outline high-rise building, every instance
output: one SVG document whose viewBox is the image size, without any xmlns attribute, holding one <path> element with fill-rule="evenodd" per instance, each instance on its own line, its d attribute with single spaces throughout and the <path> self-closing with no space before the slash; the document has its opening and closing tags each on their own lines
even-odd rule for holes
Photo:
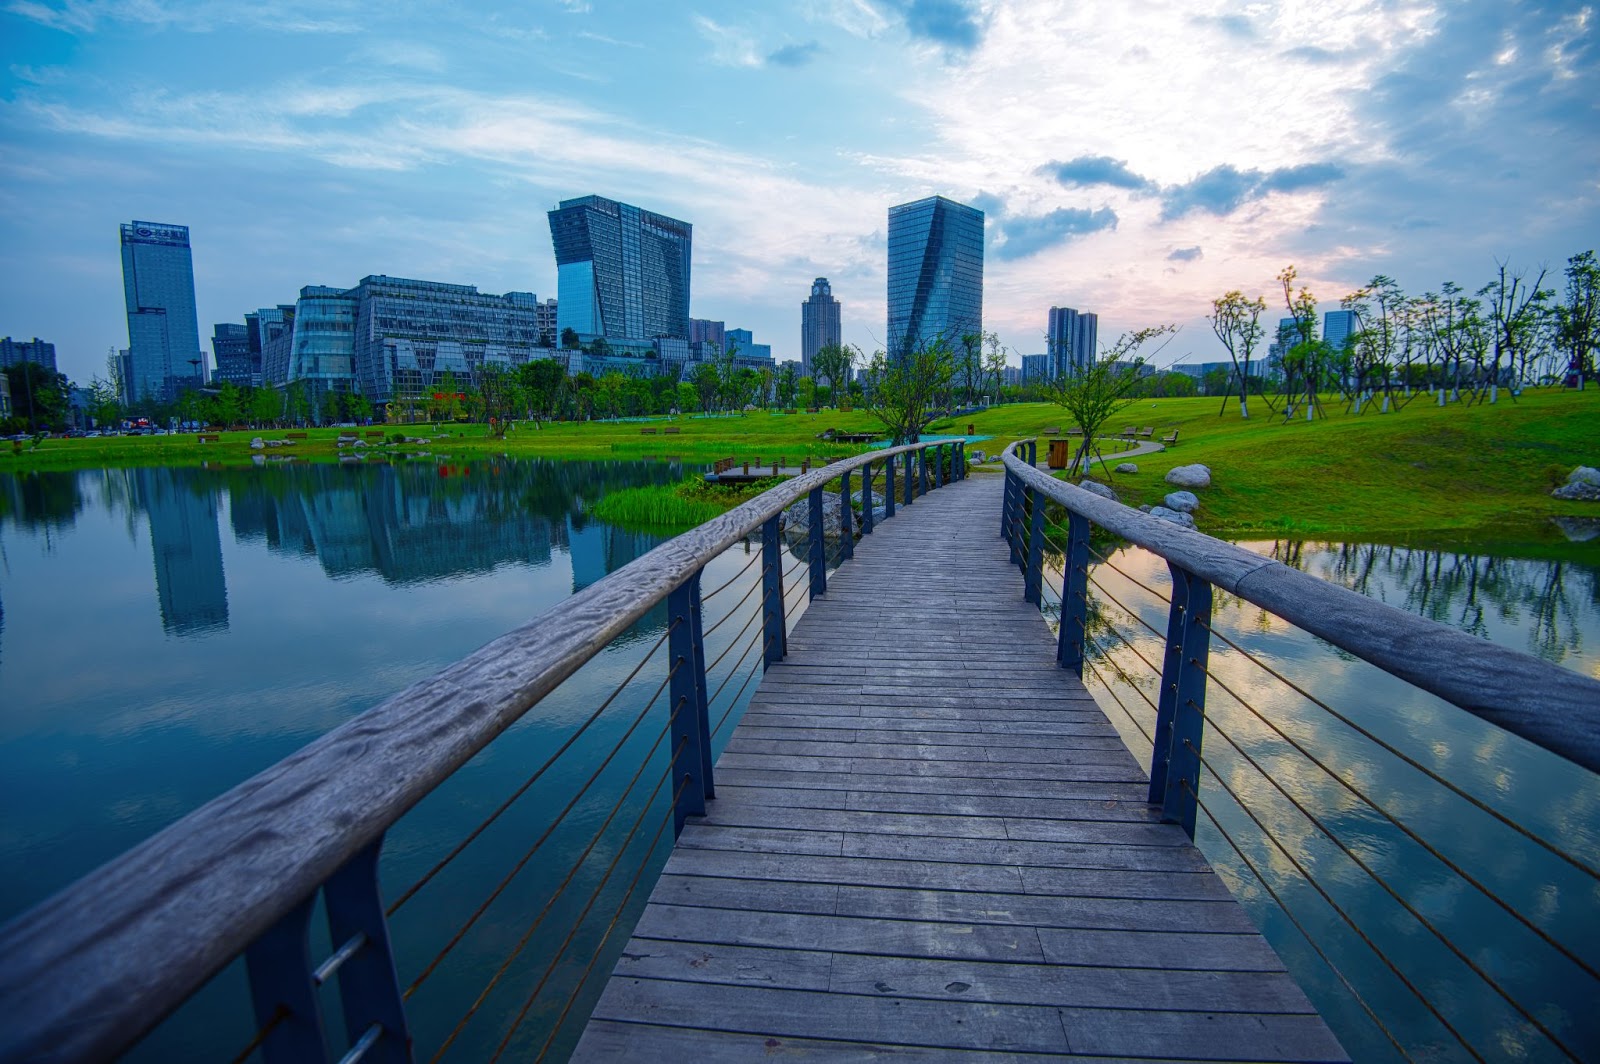
<svg viewBox="0 0 1600 1064">
<path fill-rule="evenodd" d="M 241 388 L 260 385 L 259 358 L 252 359 L 249 327 L 244 323 L 214 323 L 212 343 L 215 370 L 214 379 L 220 383 L 231 383 Z"/>
<path fill-rule="evenodd" d="M 1337 352 L 1342 352 L 1357 330 L 1356 312 L 1348 310 L 1326 311 L 1323 320 L 1323 339 Z"/>
<path fill-rule="evenodd" d="M 688 339 L 691 344 L 711 344 L 720 350 L 726 343 L 726 327 L 724 321 L 690 318 L 689 323 L 689 332 Z"/>
<path fill-rule="evenodd" d="M 923 200 L 891 207 L 888 214 L 887 340 L 890 356 L 898 356 L 941 337 L 956 348 L 964 335 L 982 333 L 982 311 L 984 212 L 937 195 Z"/>
<path fill-rule="evenodd" d="M 650 340 L 658 337 L 689 338 L 692 226 L 687 222 L 593 195 L 563 201 L 548 214 L 558 272 L 558 331 L 571 329 L 583 339 Z"/>
<path fill-rule="evenodd" d="M 131 402 L 171 400 L 182 388 L 199 386 L 205 382 L 205 360 L 199 341 L 189 229 L 185 226 L 136 221 L 121 225 L 121 250 L 129 340 L 129 375 L 124 387 Z"/>
<path fill-rule="evenodd" d="M 831 294 L 831 287 L 827 278 L 819 277 L 814 280 L 809 298 L 802 303 L 802 338 L 801 351 L 802 375 L 810 376 L 813 356 L 824 346 L 840 344 L 842 339 L 841 322 L 841 304 Z"/>
<path fill-rule="evenodd" d="M 0 339 L 0 371 L 27 362 L 32 362 L 52 371 L 57 370 L 55 347 L 53 343 L 43 341 L 36 337 L 30 341 L 14 340 L 10 336 Z"/>
<path fill-rule="evenodd" d="M 1052 378 L 1079 373 L 1091 366 L 1097 360 L 1097 315 L 1067 307 L 1053 307 L 1049 309 L 1047 329 L 1047 343 L 1049 359 L 1049 372 Z"/>
<path fill-rule="evenodd" d="M 1021 356 L 1020 383 L 1026 386 L 1045 383 L 1051 379 L 1051 356 L 1047 354 L 1025 354 Z"/>
<path fill-rule="evenodd" d="M 752 330 L 731 329 L 726 331 L 726 350 L 732 351 L 736 365 L 755 367 L 772 366 L 771 344 L 755 344 Z"/>
<path fill-rule="evenodd" d="M 552 297 L 537 305 L 536 320 L 540 335 L 539 342 L 542 347 L 555 348 L 559 342 L 558 315 L 558 299 Z"/>
</svg>

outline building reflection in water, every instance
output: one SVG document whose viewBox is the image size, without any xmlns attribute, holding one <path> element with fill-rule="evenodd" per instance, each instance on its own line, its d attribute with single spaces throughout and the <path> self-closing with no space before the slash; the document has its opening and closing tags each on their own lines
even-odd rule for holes
<svg viewBox="0 0 1600 1064">
<path fill-rule="evenodd" d="M 132 482 L 132 497 L 147 516 L 153 556 L 157 594 L 164 631 L 186 636 L 226 630 L 228 623 L 228 604 L 217 518 L 219 500 L 217 489 L 190 475 L 191 471 L 160 468 L 142 468 L 126 472 Z"/>
</svg>

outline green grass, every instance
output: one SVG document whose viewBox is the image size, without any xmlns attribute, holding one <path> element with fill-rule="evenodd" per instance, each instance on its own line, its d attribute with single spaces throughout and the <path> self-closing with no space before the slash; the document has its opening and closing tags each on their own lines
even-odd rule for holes
<svg viewBox="0 0 1600 1064">
<path fill-rule="evenodd" d="M 678 484 L 658 485 L 622 489 L 606 494 L 590 510 L 598 519 L 628 527 L 656 529 L 684 529 L 693 527 L 713 518 L 781 483 L 784 478 L 769 478 L 742 484 L 716 484 L 692 477 Z"/>
<path fill-rule="evenodd" d="M 1534 546 L 1558 535 L 1547 519 L 1562 515 L 1600 516 L 1600 505 L 1552 500 L 1548 493 L 1578 464 L 1600 465 L 1600 391 L 1540 390 L 1488 405 L 1436 407 L 1424 395 L 1398 413 L 1351 416 L 1331 397 L 1326 420 L 1282 422 L 1254 400 L 1252 420 L 1240 419 L 1235 400 L 1219 418 L 1217 399 L 1142 400 L 1114 419 L 1112 429 L 1132 423 L 1180 433 L 1177 447 L 1136 459 L 1140 472 L 1109 478 L 1126 502 L 1157 504 L 1169 489 L 1161 478 L 1175 465 L 1201 461 L 1212 469 L 1213 487 L 1201 493 L 1200 526 L 1215 534 L 1347 538 L 1436 545 L 1519 540 Z M 433 438 L 424 450 L 458 459 L 491 454 L 561 458 L 677 459 L 708 464 L 717 458 L 790 462 L 859 453 L 862 449 L 817 440 L 822 430 L 880 431 L 870 413 L 811 413 L 679 419 L 677 435 L 660 435 L 667 421 L 521 424 L 505 439 L 489 437 L 482 426 L 401 426 L 408 435 Z M 225 433 L 217 444 L 199 444 L 193 436 L 47 440 L 37 449 L 0 449 L 0 472 L 138 465 L 245 465 L 251 462 L 250 437 L 283 438 L 283 431 Z M 732 507 L 755 493 L 749 487 L 713 494 L 698 483 L 614 494 L 615 521 L 681 528 Z M 1068 427 L 1070 419 L 1052 404 L 1016 404 L 938 424 L 994 438 L 972 445 L 992 453 L 1015 439 L 1037 435 L 1046 426 Z M 311 460 L 334 460 L 339 429 L 312 430 L 295 448 L 272 451 Z"/>
</svg>

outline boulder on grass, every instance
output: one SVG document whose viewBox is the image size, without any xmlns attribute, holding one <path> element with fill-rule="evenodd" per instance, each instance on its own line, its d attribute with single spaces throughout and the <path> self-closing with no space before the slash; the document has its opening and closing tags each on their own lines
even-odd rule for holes
<svg viewBox="0 0 1600 1064">
<path fill-rule="evenodd" d="M 1092 480 L 1084 479 L 1079 482 L 1077 486 L 1085 490 L 1114 502 L 1120 502 L 1120 498 L 1114 490 L 1108 486 Z"/>
<path fill-rule="evenodd" d="M 1551 492 L 1552 497 L 1565 500 L 1592 501 L 1600 501 L 1600 471 L 1592 467 L 1578 466 L 1569 474 L 1567 483 Z"/>
<path fill-rule="evenodd" d="M 250 440 L 249 447 L 254 450 L 263 450 L 265 447 L 265 441 L 260 437 L 255 437 Z"/>
<path fill-rule="evenodd" d="M 1177 511 L 1164 506 L 1154 506 L 1149 511 L 1150 516 L 1192 529 L 1196 527 L 1194 519 L 1189 513 Z"/>
<path fill-rule="evenodd" d="M 1138 467 L 1135 463 L 1127 462 L 1123 462 L 1114 467 L 1114 472 L 1119 473 L 1133 474 L 1138 472 Z"/>
<path fill-rule="evenodd" d="M 1165 496 L 1164 503 L 1166 508 L 1184 513 L 1192 514 L 1198 510 L 1200 506 L 1199 500 L 1192 492 L 1186 491 L 1171 492 Z"/>
<path fill-rule="evenodd" d="M 1191 490 L 1208 488 L 1212 482 L 1209 468 L 1202 464 L 1192 464 L 1172 468 L 1165 476 L 1165 482 L 1181 489 Z"/>
</svg>

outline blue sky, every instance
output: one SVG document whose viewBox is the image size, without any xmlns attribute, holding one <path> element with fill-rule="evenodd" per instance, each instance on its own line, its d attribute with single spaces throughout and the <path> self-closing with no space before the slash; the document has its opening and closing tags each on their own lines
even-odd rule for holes
<svg viewBox="0 0 1600 1064">
<path fill-rule="evenodd" d="M 749 328 L 781 358 L 799 356 L 799 306 L 815 276 L 827 275 L 843 305 L 845 339 L 871 351 L 884 337 L 884 231 L 888 206 L 938 192 L 987 211 L 986 322 L 1014 353 L 1040 351 L 1051 304 L 1098 311 L 1103 342 L 1122 329 L 1173 321 L 1184 327 L 1162 359 L 1216 357 L 1205 315 L 1210 298 L 1234 287 L 1273 298 L 1273 275 L 1291 261 L 1327 305 L 1380 271 L 1418 292 L 1450 279 L 1475 289 L 1502 259 L 1559 272 L 1569 254 L 1600 244 L 1600 14 L 1591 4 L 1522 2 L 1048 3 L 1019 0 L 828 0 L 758 4 L 543 0 L 512 4 L 247 0 L 0 0 L 0 22 L 10 58 L 0 99 L 0 264 L 0 332 L 55 340 L 62 369 L 81 382 L 102 369 L 107 348 L 127 344 L 115 226 L 133 218 L 191 226 L 201 329 L 292 298 L 305 283 L 349 285 L 371 272 L 556 294 L 546 211 L 560 199 L 596 192 L 686 219 L 696 226 L 692 313 Z"/>
</svg>

